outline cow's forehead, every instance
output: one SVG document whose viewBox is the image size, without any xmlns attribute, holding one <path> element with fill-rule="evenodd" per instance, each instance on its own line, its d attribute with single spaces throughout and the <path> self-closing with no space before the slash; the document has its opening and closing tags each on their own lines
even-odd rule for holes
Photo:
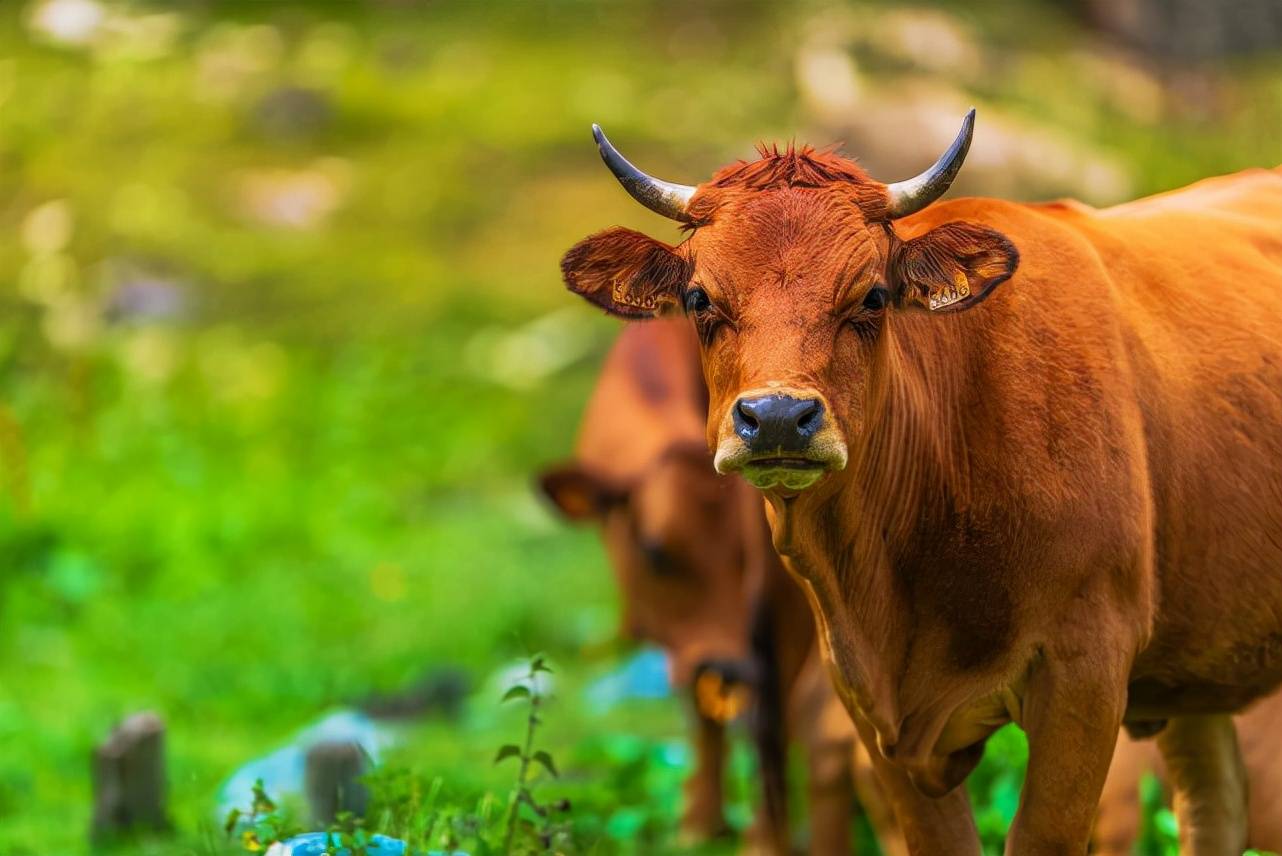
<svg viewBox="0 0 1282 856">
<path fill-rule="evenodd" d="M 713 279 L 720 288 L 741 291 L 762 286 L 809 287 L 830 292 L 874 261 L 878 255 L 879 225 L 869 223 L 860 209 L 840 187 L 792 187 L 738 194 L 721 205 L 714 221 L 698 229 L 690 241 L 696 263 L 696 273 Z"/>
</svg>

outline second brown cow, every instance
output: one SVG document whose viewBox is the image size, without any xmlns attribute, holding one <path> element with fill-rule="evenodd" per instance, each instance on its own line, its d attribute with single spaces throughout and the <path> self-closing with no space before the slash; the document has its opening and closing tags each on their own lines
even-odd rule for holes
<svg viewBox="0 0 1282 856">
<path fill-rule="evenodd" d="M 751 835 L 755 847 L 770 853 L 789 853 L 786 769 L 789 733 L 803 745 L 807 756 L 812 854 L 846 852 L 850 845 L 854 729 L 823 672 L 808 605 L 774 553 L 758 494 L 744 481 L 717 477 L 703 441 L 706 396 L 699 370 L 697 341 L 684 323 L 661 322 L 625 327 L 608 356 L 584 416 L 573 460 L 543 473 L 540 486 L 565 517 L 599 526 L 620 590 L 625 635 L 659 644 L 668 653 L 673 683 L 692 697 L 696 767 L 688 784 L 683 830 L 689 837 L 706 838 L 726 832 L 722 787 L 726 723 L 747 710 L 760 761 L 764 804 Z M 894 825 L 864 762 L 857 781 L 863 805 L 889 853 L 901 852 Z"/>
</svg>

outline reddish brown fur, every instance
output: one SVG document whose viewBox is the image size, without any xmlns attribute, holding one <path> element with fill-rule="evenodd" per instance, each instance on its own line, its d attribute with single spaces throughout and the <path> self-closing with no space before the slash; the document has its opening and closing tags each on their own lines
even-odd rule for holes
<svg viewBox="0 0 1282 856">
<path fill-rule="evenodd" d="M 798 148 L 791 145 L 782 150 L 777 146 L 761 144 L 758 148 L 759 159 L 751 162 L 740 161 L 718 171 L 692 202 L 689 211 L 693 221 L 693 228 L 711 223 L 721 205 L 735 194 L 799 187 L 820 187 L 837 183 L 845 184 L 856 196 L 857 204 L 865 210 L 878 212 L 881 217 L 885 217 L 886 195 L 855 162 L 828 150 L 817 150 L 809 146 Z"/>
<path fill-rule="evenodd" d="M 1282 176 L 1273 170 L 1244 173 L 1102 212 L 1070 203 L 1036 206 L 975 199 L 938 204 L 892 225 L 885 221 L 885 189 L 855 169 L 818 186 L 772 178 L 762 190 L 733 175 L 822 177 L 834 156 L 804 151 L 722 171 L 690 203 L 700 223 L 657 280 L 643 284 L 656 303 L 676 304 L 691 281 L 705 289 L 714 305 L 697 318 L 711 403 L 707 437 L 713 446 L 735 442 L 726 415 L 742 392 L 774 387 L 821 398 L 849 449 L 849 465 L 797 495 L 768 490 L 775 544 L 807 591 L 838 691 L 875 752 L 915 851 L 976 852 L 958 785 L 977 760 L 987 734 L 1012 717 L 1028 731 L 1031 756 L 1023 798 L 1008 844 L 1009 853 L 1082 852 L 1119 724 L 1173 719 L 1164 748 L 1190 759 L 1211 732 L 1184 725 L 1184 716 L 1234 711 L 1282 681 L 1282 259 Z M 1239 839 L 1225 805 L 1186 825 L 1197 853 L 1232 849 Z M 1191 807 L 1226 788 L 1235 774 L 1227 755 L 1222 765 L 1183 766 L 1180 787 Z M 570 288 L 591 295 L 639 269 L 584 269 L 598 237 L 576 247 Z M 946 313 L 921 311 L 912 284 L 934 295 L 952 286 L 966 296 Z M 862 306 L 874 286 L 893 289 L 896 306 L 878 312 Z M 930 802 L 903 785 L 906 775 L 920 790 L 946 798 Z"/>
</svg>

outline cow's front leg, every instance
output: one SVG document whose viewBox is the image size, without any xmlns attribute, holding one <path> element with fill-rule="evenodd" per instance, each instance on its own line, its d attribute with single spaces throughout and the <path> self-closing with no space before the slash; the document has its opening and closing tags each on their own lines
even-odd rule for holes
<svg viewBox="0 0 1282 856">
<path fill-rule="evenodd" d="M 884 856 L 908 856 L 907 844 L 890 803 L 875 770 L 867 748 L 861 740 L 855 739 L 852 776 L 855 792 L 860 806 L 872 827 Z M 818 856 L 822 852 L 812 847 L 812 852 Z"/>
<path fill-rule="evenodd" d="M 730 831 L 723 812 L 723 777 L 725 757 L 725 733 L 722 724 L 698 714 L 696 709 L 694 731 L 695 767 L 685 786 L 686 807 L 681 823 L 682 838 L 688 841 L 706 841 L 726 834 Z"/>
<path fill-rule="evenodd" d="M 1102 793 L 1092 835 L 1092 853 L 1098 856 L 1131 856 L 1140 837 L 1143 813 L 1140 789 L 1144 775 L 1156 773 L 1160 764 L 1157 747 L 1152 740 L 1135 740 L 1124 734 L 1119 734 L 1111 766 Z"/>
<path fill-rule="evenodd" d="M 1173 717 L 1157 738 L 1158 747 L 1166 763 L 1173 791 L 1182 853 L 1188 856 L 1237 856 L 1246 849 L 1248 838 L 1247 803 L 1247 781 L 1233 720 L 1229 714 Z"/>
<path fill-rule="evenodd" d="M 849 853 L 851 849 L 851 823 L 855 792 L 851 768 L 852 762 L 851 741 L 817 741 L 808 746 L 808 791 L 810 810 L 810 838 L 808 852 L 817 856 Z"/>
<path fill-rule="evenodd" d="M 980 856 L 981 847 L 966 789 L 959 786 L 940 798 L 928 797 L 919 791 L 903 768 L 887 760 L 877 747 L 875 731 L 861 716 L 854 716 L 855 723 L 882 788 L 898 822 L 898 836 L 890 852 L 897 852 L 904 846 L 912 856 L 937 856 L 944 853 L 953 856 Z"/>
<path fill-rule="evenodd" d="M 1010 856 L 1086 854 L 1093 819 L 1111 760 L 1125 704 L 1129 656 L 1115 650 L 1068 653 L 1047 650 L 1031 668 L 1023 700 L 1021 721 L 1029 741 L 1029 762 L 1019 808 L 1007 839 L 1006 852 Z"/>
</svg>

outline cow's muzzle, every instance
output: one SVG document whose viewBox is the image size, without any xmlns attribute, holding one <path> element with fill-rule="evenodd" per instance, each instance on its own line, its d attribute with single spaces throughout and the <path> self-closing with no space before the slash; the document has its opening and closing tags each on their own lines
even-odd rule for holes
<svg viewBox="0 0 1282 856">
<path fill-rule="evenodd" d="M 846 445 L 821 396 L 809 391 L 778 388 L 771 388 L 743 394 L 739 397 L 722 423 L 715 461 L 716 469 L 722 473 L 738 472 L 759 489 L 781 487 L 787 490 L 802 490 L 811 486 L 827 472 L 844 469 L 847 459 Z"/>
</svg>

